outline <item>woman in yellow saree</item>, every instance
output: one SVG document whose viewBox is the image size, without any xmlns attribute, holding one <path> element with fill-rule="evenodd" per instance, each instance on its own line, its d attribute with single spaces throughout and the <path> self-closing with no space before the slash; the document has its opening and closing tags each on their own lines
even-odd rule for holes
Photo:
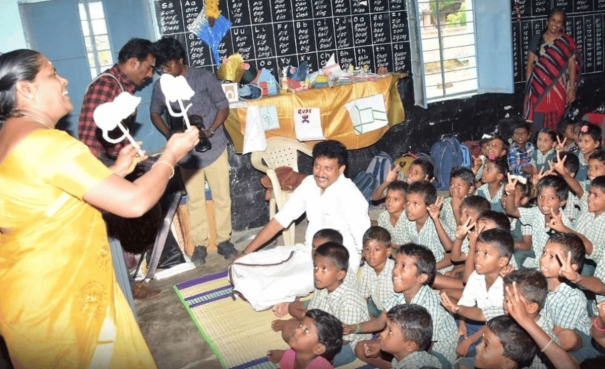
<svg viewBox="0 0 605 369">
<path fill-rule="evenodd" d="M 122 178 L 140 159 L 131 145 L 123 149 L 114 167 L 108 169 L 92 155 L 87 147 L 64 132 L 54 129 L 57 121 L 73 109 L 67 91 L 67 80 L 59 76 L 48 59 L 33 50 L 16 50 L 0 56 L 0 160 L 0 333 L 5 339 L 13 365 L 17 368 L 155 368 L 155 364 L 130 308 L 115 279 L 105 227 L 99 208 L 126 217 L 140 216 L 157 202 L 174 170 L 174 165 L 198 142 L 196 129 L 172 137 L 158 162 L 148 173 L 132 184 Z"/>
</svg>

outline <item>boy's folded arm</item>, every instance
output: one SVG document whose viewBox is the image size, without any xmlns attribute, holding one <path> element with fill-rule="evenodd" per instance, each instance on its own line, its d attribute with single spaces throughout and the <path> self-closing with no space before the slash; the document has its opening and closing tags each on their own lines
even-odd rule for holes
<svg viewBox="0 0 605 369">
<path fill-rule="evenodd" d="M 577 350 L 582 347 L 582 339 L 578 333 L 571 329 L 565 329 L 557 325 L 553 326 L 553 333 L 559 338 L 560 342 L 560 347 L 566 351 L 573 351 Z"/>
<path fill-rule="evenodd" d="M 485 316 L 482 309 L 477 307 L 473 307 L 465 306 L 458 305 L 459 309 L 457 313 L 461 316 L 462 316 L 468 319 L 481 322 L 485 322 L 486 320 Z"/>
<path fill-rule="evenodd" d="M 447 267 L 451 265 L 450 255 L 449 253 L 445 253 L 443 259 L 436 263 L 436 270 L 439 270 Z"/>
<path fill-rule="evenodd" d="M 387 322 L 386 311 L 384 311 L 377 317 L 371 318 L 370 320 L 360 323 L 360 333 L 371 333 L 380 331 L 385 328 Z"/>
<path fill-rule="evenodd" d="M 453 242 L 451 251 L 450 255 L 450 259 L 454 262 L 461 262 L 466 260 L 467 256 L 467 255 L 462 252 L 462 245 L 464 240 L 456 237 L 456 238 Z"/>
<path fill-rule="evenodd" d="M 522 326 L 532 338 L 538 347 L 548 358 L 553 363 L 557 363 L 557 368 L 566 369 L 574 369 L 579 368 L 579 364 L 560 346 L 532 319 L 527 319 Z M 581 339 L 580 341 L 580 348 L 581 346 Z"/>
<path fill-rule="evenodd" d="M 384 192 L 390 183 L 391 182 L 384 181 L 372 194 L 372 199 L 373 201 L 377 201 L 381 200 L 385 198 L 385 196 Z"/>
</svg>

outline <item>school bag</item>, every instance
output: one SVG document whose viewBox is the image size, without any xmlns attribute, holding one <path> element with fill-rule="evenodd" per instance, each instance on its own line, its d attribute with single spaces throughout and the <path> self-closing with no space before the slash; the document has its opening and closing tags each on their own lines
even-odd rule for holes
<svg viewBox="0 0 605 369">
<path fill-rule="evenodd" d="M 368 166 L 369 167 L 365 170 L 375 178 L 377 183 L 377 187 L 381 185 L 386 179 L 389 172 L 393 167 L 393 160 L 389 154 L 385 152 L 381 151 L 373 157 Z"/>
<path fill-rule="evenodd" d="M 368 202 L 371 203 L 372 195 L 375 190 L 379 187 L 377 180 L 373 175 L 366 171 L 360 171 L 353 180 L 353 182 L 357 187 Z"/>
<path fill-rule="evenodd" d="M 435 181 L 437 190 L 444 191 L 449 189 L 449 182 L 451 170 L 454 168 L 462 165 L 464 161 L 463 154 L 459 141 L 454 137 L 445 137 L 431 146 L 430 155 L 433 161 L 434 167 Z M 470 158 L 468 160 L 470 163 Z"/>
<path fill-rule="evenodd" d="M 461 143 L 460 147 L 462 155 L 462 166 L 466 168 L 471 168 L 472 164 L 472 156 L 470 150 L 466 145 L 462 144 Z"/>
</svg>

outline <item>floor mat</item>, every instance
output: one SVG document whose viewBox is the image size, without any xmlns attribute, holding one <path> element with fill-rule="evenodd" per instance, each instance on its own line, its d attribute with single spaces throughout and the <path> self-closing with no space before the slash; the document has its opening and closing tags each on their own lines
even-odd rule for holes
<svg viewBox="0 0 605 369">
<path fill-rule="evenodd" d="M 176 284 L 174 288 L 181 301 L 185 306 L 194 322 L 219 361 L 224 368 L 235 368 L 239 369 L 248 368 L 262 369 L 267 368 L 279 368 L 276 364 L 269 362 L 266 357 L 267 351 L 271 349 L 288 349 L 287 345 L 282 339 L 280 333 L 273 332 L 270 328 L 270 322 L 276 319 L 270 310 L 259 312 L 254 311 L 247 303 L 240 299 L 234 301 L 231 296 L 232 290 L 227 278 L 227 271 Z M 346 369 L 361 368 L 370 368 L 357 359 L 356 361 L 340 368 Z"/>
</svg>

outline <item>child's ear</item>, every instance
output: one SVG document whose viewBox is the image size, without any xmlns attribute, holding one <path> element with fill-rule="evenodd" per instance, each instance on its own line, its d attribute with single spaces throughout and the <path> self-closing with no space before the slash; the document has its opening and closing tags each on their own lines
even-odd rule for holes
<svg viewBox="0 0 605 369">
<path fill-rule="evenodd" d="M 419 345 L 415 342 L 411 340 L 404 340 L 403 345 L 406 351 L 410 353 L 415 352 L 419 350 Z"/>
<path fill-rule="evenodd" d="M 339 272 L 337 274 L 337 279 L 340 281 L 344 280 L 345 276 L 346 278 L 346 273 L 348 273 L 344 270 L 339 270 Z"/>
<path fill-rule="evenodd" d="M 560 208 L 564 207 L 566 203 L 567 200 L 561 200 L 560 203 Z"/>
<path fill-rule="evenodd" d="M 501 183 L 504 180 L 505 176 L 503 173 L 498 173 L 498 177 L 497 177 Z"/>
<path fill-rule="evenodd" d="M 577 272 L 578 270 L 578 265 L 574 263 L 573 265 L 572 263 L 572 269 Z"/>
<path fill-rule="evenodd" d="M 535 303 L 530 303 L 526 308 L 527 312 L 531 314 L 534 314 L 538 312 L 539 311 L 539 307 L 538 303 L 533 302 Z"/>
<path fill-rule="evenodd" d="M 518 368 L 518 364 L 509 358 L 503 357 L 504 361 L 502 364 L 503 364 L 503 369 L 516 369 Z"/>
<path fill-rule="evenodd" d="M 425 284 L 425 283 L 428 279 L 428 275 L 426 273 L 422 273 L 415 278 L 417 278 L 417 282 L 423 285 Z"/>
<path fill-rule="evenodd" d="M 499 256 L 498 263 L 499 267 L 503 268 L 504 267 L 510 263 L 510 258 L 505 256 L 501 256 L 500 258 Z"/>
<path fill-rule="evenodd" d="M 520 203 L 524 206 L 528 204 L 530 200 L 528 196 L 523 196 L 521 199 Z"/>
<path fill-rule="evenodd" d="M 325 345 L 321 343 L 317 343 L 313 349 L 313 354 L 317 356 L 319 356 L 325 353 L 326 349 L 326 347 Z"/>
</svg>

